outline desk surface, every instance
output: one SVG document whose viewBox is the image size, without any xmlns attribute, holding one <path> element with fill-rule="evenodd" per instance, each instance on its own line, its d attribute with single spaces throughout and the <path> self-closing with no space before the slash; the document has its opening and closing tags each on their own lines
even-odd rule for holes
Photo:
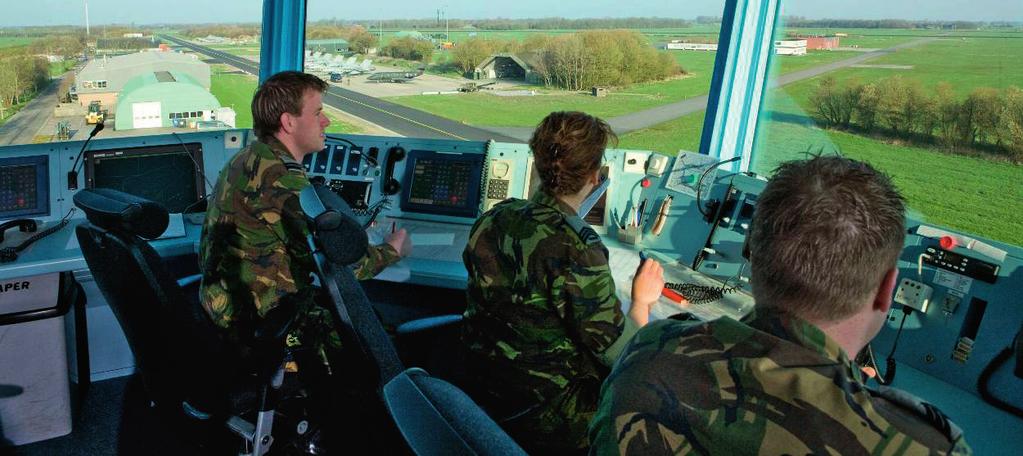
<svg viewBox="0 0 1023 456">
<path fill-rule="evenodd" d="M 54 272 L 83 270 L 88 268 L 80 250 L 75 232 L 77 225 L 84 222 L 85 218 L 74 218 L 62 229 L 32 244 L 20 253 L 17 260 L 0 265 L 0 280 L 32 276 Z M 186 236 L 153 241 L 152 245 L 162 256 L 167 257 L 196 253 L 201 233 L 201 226 L 184 221 Z M 5 240 L 4 246 L 14 246 L 35 233 L 10 233 Z M 50 222 L 43 226 L 38 229 L 43 230 L 57 222 Z"/>
</svg>

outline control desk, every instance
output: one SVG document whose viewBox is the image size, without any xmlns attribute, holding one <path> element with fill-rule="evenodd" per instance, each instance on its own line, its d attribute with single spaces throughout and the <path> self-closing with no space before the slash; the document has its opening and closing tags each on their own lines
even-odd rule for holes
<svg viewBox="0 0 1023 456">
<path fill-rule="evenodd" d="M 900 262 L 900 283 L 889 322 L 872 344 L 879 359 L 889 352 L 902 325 L 896 356 L 900 366 L 894 383 L 938 405 L 965 429 L 968 441 L 979 454 L 1019 451 L 1023 420 L 982 401 L 982 391 L 1016 408 L 1023 407 L 1023 382 L 1018 352 L 1004 364 L 991 366 L 992 358 L 1011 344 L 1023 321 L 1023 249 L 910 219 Z M 603 161 L 610 184 L 604 196 L 584 218 L 600 233 L 610 252 L 610 263 L 622 299 L 626 304 L 640 249 L 665 264 L 665 280 L 691 298 L 686 308 L 664 297 L 653 311 L 658 319 L 687 310 L 704 319 L 727 315 L 737 319 L 751 310 L 749 268 L 743 254 L 745 236 L 765 181 L 755 176 L 727 171 L 708 157 L 685 153 L 672 158 L 646 151 L 607 150 Z M 309 178 L 327 185 L 348 202 L 377 243 L 392 230 L 404 227 L 411 235 L 413 254 L 382 273 L 378 279 L 456 289 L 465 288 L 467 276 L 461 257 L 471 226 L 479 215 L 506 198 L 527 198 L 537 185 L 530 150 L 523 144 L 347 135 L 329 137 L 325 150 L 308 156 L 304 163 Z M 83 187 L 110 186 L 165 203 L 172 212 L 189 213 L 212 188 L 212 183 L 227 160 L 253 138 L 247 131 L 222 131 L 94 140 L 81 160 L 76 159 L 83 142 L 12 146 L 0 149 L 0 222 L 31 217 L 42 231 L 67 219 L 69 223 L 21 250 L 15 260 L 0 264 L 0 282 L 69 270 L 88 287 L 89 275 L 72 230 L 83 217 L 72 210 L 72 194 Z M 196 253 L 203 215 L 184 215 L 167 239 L 153 241 L 157 250 L 167 258 Z M 90 342 L 106 351 L 124 341 L 100 294 L 93 289 L 89 294 Z M 93 354 L 93 379 L 131 373 L 131 356 L 122 351 L 111 355 Z M 3 247 L 16 245 L 34 234 L 8 231 Z M 901 306 L 917 308 L 903 323 Z M 980 389 L 977 383 L 986 367 L 990 371 Z M 79 161 L 84 163 L 81 174 L 70 173 Z"/>
</svg>

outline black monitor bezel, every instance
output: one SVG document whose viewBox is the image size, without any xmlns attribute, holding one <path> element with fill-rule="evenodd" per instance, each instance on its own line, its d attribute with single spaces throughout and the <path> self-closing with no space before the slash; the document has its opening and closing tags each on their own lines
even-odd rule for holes
<svg viewBox="0 0 1023 456">
<path fill-rule="evenodd" d="M 45 217 L 50 215 L 49 155 L 33 155 L 31 156 L 7 157 L 0 158 L 0 167 L 5 166 L 19 166 L 30 165 L 34 166 L 35 176 L 35 185 L 37 196 L 37 203 L 35 207 L 26 209 L 4 211 L 0 211 L 0 220 L 4 220 L 37 216 L 41 216 Z"/>
<path fill-rule="evenodd" d="M 194 142 L 184 143 L 136 147 L 113 148 L 87 151 L 85 155 L 85 188 L 95 188 L 94 167 L 97 159 L 125 156 L 163 154 L 179 154 L 186 152 L 192 156 L 196 192 L 195 197 L 196 202 L 206 197 L 206 189 L 204 177 L 204 171 L 202 143 Z"/>
<path fill-rule="evenodd" d="M 400 207 L 403 212 L 470 218 L 474 219 L 478 216 L 480 203 L 482 196 L 481 186 L 484 155 L 477 153 L 448 152 L 428 150 L 412 150 L 408 155 L 404 171 Z M 422 159 L 457 162 L 469 162 L 472 167 L 470 171 L 471 180 L 469 186 L 469 201 L 466 207 L 462 208 L 446 207 L 420 203 L 409 202 L 416 163 Z"/>
</svg>

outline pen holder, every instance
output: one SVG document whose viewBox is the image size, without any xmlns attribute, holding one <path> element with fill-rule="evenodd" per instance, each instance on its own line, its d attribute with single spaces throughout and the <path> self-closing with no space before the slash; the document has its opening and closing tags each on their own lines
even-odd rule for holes
<svg viewBox="0 0 1023 456">
<path fill-rule="evenodd" d="M 617 237 L 619 241 L 627 244 L 634 245 L 642 241 L 643 233 L 640 226 L 629 226 L 624 229 L 617 230 Z"/>
</svg>

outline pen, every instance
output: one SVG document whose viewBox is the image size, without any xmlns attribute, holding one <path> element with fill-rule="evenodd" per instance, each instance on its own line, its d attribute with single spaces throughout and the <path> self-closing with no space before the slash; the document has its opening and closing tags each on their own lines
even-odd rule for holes
<svg viewBox="0 0 1023 456">
<path fill-rule="evenodd" d="M 646 261 L 648 257 L 647 256 L 641 249 L 638 253 L 641 260 L 641 264 Z"/>
<path fill-rule="evenodd" d="M 392 234 L 395 233 L 396 229 L 396 222 L 392 221 L 391 232 Z"/>
<path fill-rule="evenodd" d="M 658 216 L 651 230 L 652 234 L 659 236 L 663 228 L 670 210 L 670 205 L 673 199 L 671 195 L 667 195 L 664 199 L 661 204 Z"/>
<path fill-rule="evenodd" d="M 642 226 L 643 218 L 647 204 L 647 199 L 643 199 L 639 206 L 639 212 L 637 216 L 637 226 Z"/>
</svg>

